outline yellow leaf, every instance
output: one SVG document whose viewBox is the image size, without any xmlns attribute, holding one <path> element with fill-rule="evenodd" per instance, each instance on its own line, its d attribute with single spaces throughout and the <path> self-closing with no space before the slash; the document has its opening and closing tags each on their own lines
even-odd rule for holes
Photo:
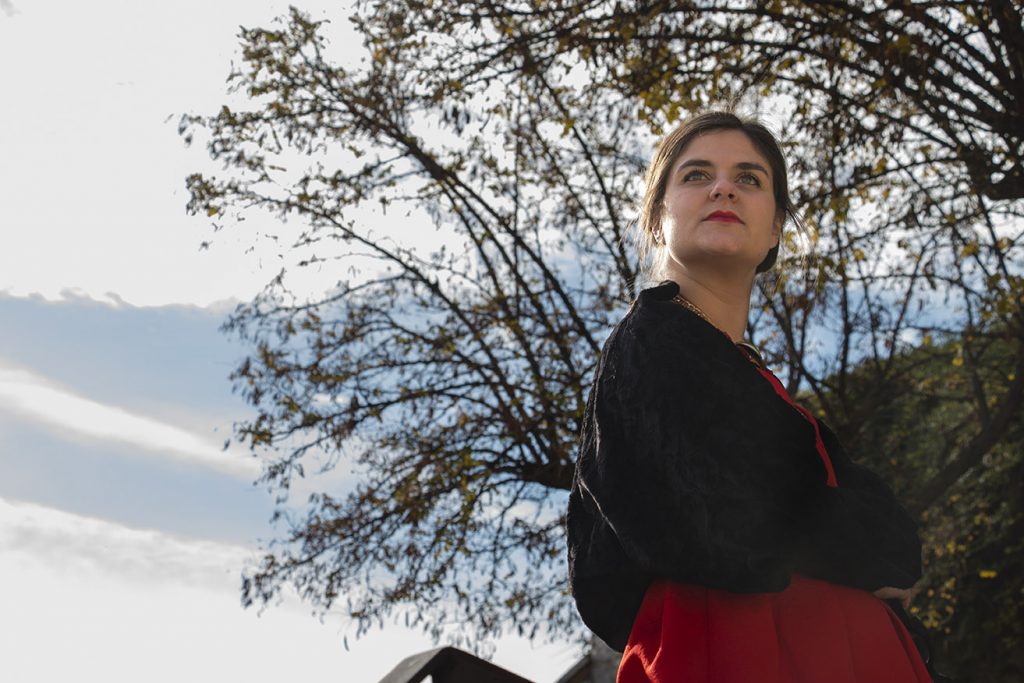
<svg viewBox="0 0 1024 683">
<path fill-rule="evenodd" d="M 855 249 L 853 253 L 855 261 L 861 261 L 865 259 L 865 253 L 860 249 Z"/>
<path fill-rule="evenodd" d="M 217 214 L 217 213 L 221 210 L 217 207 L 210 206 L 209 208 L 208 206 L 207 213 L 208 217 L 211 217 Z"/>
<path fill-rule="evenodd" d="M 975 241 L 971 241 L 966 244 L 961 251 L 961 255 L 965 257 L 971 256 L 977 253 L 979 249 L 979 244 Z"/>
<path fill-rule="evenodd" d="M 979 571 L 979 578 L 989 579 L 996 578 L 998 574 L 998 572 L 994 570 L 986 570 L 988 569 Z"/>
</svg>

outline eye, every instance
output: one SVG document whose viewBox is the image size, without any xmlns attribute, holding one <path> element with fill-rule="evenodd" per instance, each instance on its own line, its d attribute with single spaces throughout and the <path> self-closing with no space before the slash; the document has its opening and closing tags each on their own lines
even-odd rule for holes
<svg viewBox="0 0 1024 683">
<path fill-rule="evenodd" d="M 682 178 L 683 182 L 687 182 L 691 180 L 695 180 L 707 177 L 707 173 L 705 171 L 697 170 L 693 170 L 686 173 Z"/>
<path fill-rule="evenodd" d="M 743 183 L 748 184 L 759 187 L 761 186 L 761 181 L 755 174 L 751 173 L 744 173 L 739 176 L 738 180 Z"/>
</svg>

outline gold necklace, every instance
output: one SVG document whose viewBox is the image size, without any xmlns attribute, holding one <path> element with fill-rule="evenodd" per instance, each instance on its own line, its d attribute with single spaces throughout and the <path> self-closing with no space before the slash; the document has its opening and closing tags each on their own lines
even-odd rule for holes
<svg viewBox="0 0 1024 683">
<path fill-rule="evenodd" d="M 713 325 L 713 324 L 707 315 L 698 307 L 680 294 L 676 294 L 671 300 L 676 303 L 681 305 L 697 315 L 709 323 Z"/>
<path fill-rule="evenodd" d="M 747 351 L 746 355 L 751 362 L 756 366 L 760 368 L 766 369 L 766 366 L 758 350 L 752 343 L 744 341 L 734 342 L 734 343 Z M 694 313 L 707 322 L 718 329 L 710 319 L 701 309 L 684 297 L 678 292 L 671 300 Z"/>
</svg>

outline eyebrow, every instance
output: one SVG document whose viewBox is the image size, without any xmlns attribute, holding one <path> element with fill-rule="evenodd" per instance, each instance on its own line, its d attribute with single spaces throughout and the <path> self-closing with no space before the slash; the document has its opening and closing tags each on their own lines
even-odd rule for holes
<svg viewBox="0 0 1024 683">
<path fill-rule="evenodd" d="M 714 165 L 709 161 L 702 159 L 688 159 L 680 164 L 676 169 L 677 173 L 685 168 L 694 167 L 710 167 Z M 753 162 L 739 162 L 735 166 L 742 170 L 754 170 L 762 172 L 765 176 L 770 177 L 768 170 L 760 164 Z"/>
</svg>

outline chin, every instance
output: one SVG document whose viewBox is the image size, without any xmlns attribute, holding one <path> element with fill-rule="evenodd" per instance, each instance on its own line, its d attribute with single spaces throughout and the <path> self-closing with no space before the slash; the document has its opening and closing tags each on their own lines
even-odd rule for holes
<svg viewBox="0 0 1024 683">
<path fill-rule="evenodd" d="M 720 272 L 730 272 L 755 274 L 756 268 L 760 261 L 753 262 L 748 255 L 739 255 L 732 253 L 710 252 L 705 251 L 697 254 L 690 254 L 681 260 L 672 259 L 671 264 L 663 273 L 670 279 L 675 279 L 670 276 L 677 271 L 702 271 L 714 270 Z"/>
<path fill-rule="evenodd" d="M 691 257 L 698 260 L 712 259 L 723 260 L 730 260 L 738 262 L 742 262 L 749 261 L 751 257 L 744 245 L 726 242 L 719 242 L 711 244 L 701 245 Z"/>
</svg>

